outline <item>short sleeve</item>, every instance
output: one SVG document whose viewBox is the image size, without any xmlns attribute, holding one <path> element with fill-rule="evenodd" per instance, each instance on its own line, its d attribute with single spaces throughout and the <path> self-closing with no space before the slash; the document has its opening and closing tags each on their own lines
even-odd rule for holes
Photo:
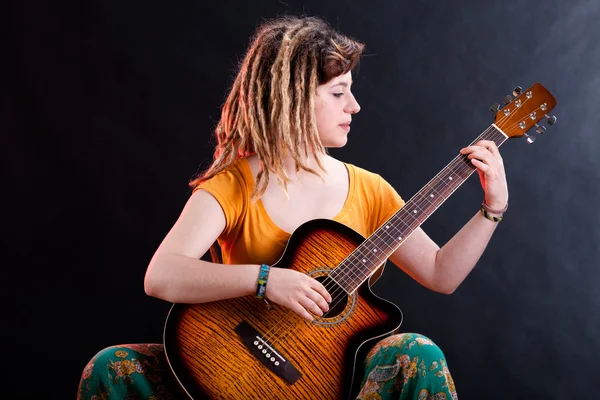
<svg viewBox="0 0 600 400">
<path fill-rule="evenodd" d="M 395 213 L 402 207 L 404 206 L 405 202 L 392 185 L 387 182 L 384 178 L 377 174 L 378 184 L 378 195 L 374 204 L 373 216 L 374 220 L 372 221 L 374 225 L 373 228 L 376 229 L 382 225 Z"/>
<path fill-rule="evenodd" d="M 201 183 L 193 189 L 193 193 L 201 188 L 211 194 L 217 201 L 220 205 L 224 213 L 226 221 L 226 225 L 221 237 L 226 238 L 236 234 L 239 229 L 245 212 L 247 195 L 241 174 L 234 167 L 219 173 L 210 179 Z"/>
</svg>

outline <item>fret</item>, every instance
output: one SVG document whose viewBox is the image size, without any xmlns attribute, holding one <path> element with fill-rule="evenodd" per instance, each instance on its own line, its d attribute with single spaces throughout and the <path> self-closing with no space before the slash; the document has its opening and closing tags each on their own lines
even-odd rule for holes
<svg viewBox="0 0 600 400">
<path fill-rule="evenodd" d="M 385 223 L 383 228 L 374 232 L 373 235 L 382 236 L 382 239 L 385 240 L 388 247 L 393 248 L 397 242 L 401 241 L 404 236 L 406 236 L 405 232 L 400 230 L 394 224 L 390 223 Z"/>
<path fill-rule="evenodd" d="M 443 196 L 433 187 L 428 184 L 419 192 L 413 196 L 418 203 L 425 205 L 419 207 L 425 210 L 429 210 L 431 208 L 435 208 L 445 200 L 445 196 Z"/>
<path fill-rule="evenodd" d="M 348 293 L 353 292 L 400 246 L 405 239 L 409 236 L 437 210 L 450 196 L 459 187 L 469 178 L 476 169 L 467 157 L 459 154 L 418 192 L 399 210 L 370 236 L 349 256 L 335 269 L 331 273 L 333 279 Z M 491 125 L 474 143 L 480 140 L 492 140 L 499 146 L 505 142 L 507 137 Z"/>
<path fill-rule="evenodd" d="M 506 140 L 507 139 L 505 135 L 493 126 L 490 126 L 486 132 L 481 139 L 486 140 L 494 141 L 498 147 L 502 145 Z"/>
<path fill-rule="evenodd" d="M 376 246 L 366 241 L 356 249 L 354 253 L 349 256 L 343 263 L 330 274 L 335 281 L 349 294 L 353 291 L 373 272 L 375 267 L 381 265 L 389 256 L 393 251 L 389 247 L 383 251 L 382 246 Z M 343 264 L 345 268 L 340 268 Z"/>
<path fill-rule="evenodd" d="M 431 182 L 426 184 L 422 191 L 424 192 L 424 193 L 430 201 L 435 202 L 432 204 L 442 204 L 447 198 L 446 194 L 445 196 L 438 188 L 436 188 Z"/>
</svg>

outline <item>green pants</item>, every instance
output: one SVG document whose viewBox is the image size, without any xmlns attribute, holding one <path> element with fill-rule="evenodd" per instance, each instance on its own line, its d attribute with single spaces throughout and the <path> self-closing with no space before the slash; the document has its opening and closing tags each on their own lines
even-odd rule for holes
<svg viewBox="0 0 600 400">
<path fill-rule="evenodd" d="M 443 352 L 429 339 L 421 335 L 410 333 L 405 333 L 388 337 L 378 342 L 369 353 L 365 361 L 366 371 L 361 390 L 357 399 L 443 400 L 457 399 L 454 383 L 449 372 Z M 130 344 L 105 348 L 92 358 L 83 371 L 78 391 L 78 400 L 105 400 L 128 399 L 161 400 L 176 399 L 174 385 L 170 380 L 162 345 L 156 344 Z"/>
</svg>

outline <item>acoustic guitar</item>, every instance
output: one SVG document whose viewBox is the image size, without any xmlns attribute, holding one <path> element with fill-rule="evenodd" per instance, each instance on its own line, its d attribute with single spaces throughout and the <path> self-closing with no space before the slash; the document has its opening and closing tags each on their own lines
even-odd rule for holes
<svg viewBox="0 0 600 400">
<path fill-rule="evenodd" d="M 338 399 L 355 398 L 360 390 L 364 372 L 363 362 L 366 354 L 378 340 L 398 332 L 403 318 L 400 307 L 372 293 L 371 286 L 381 276 L 387 259 L 475 170 L 466 156 L 459 154 L 387 221 L 367 238 L 338 222 L 322 219 L 308 221 L 293 232 L 283 254 L 274 267 L 295 269 L 320 281 L 332 296 L 330 310 L 312 322 L 304 320 L 288 309 L 251 296 L 199 304 L 174 304 L 170 310 L 164 328 L 164 346 L 169 367 L 181 390 L 191 398 L 230 399 Z M 537 123 L 545 117 L 548 125 L 556 123 L 556 117 L 547 114 L 556 106 L 556 100 L 548 90 L 538 83 L 524 91 L 518 86 L 505 100 L 504 106 L 494 104 L 495 122 L 473 141 L 492 140 L 500 147 L 507 139 L 525 136 L 530 144 L 536 136 L 526 133 L 534 127 L 539 135 L 547 129 Z"/>
</svg>

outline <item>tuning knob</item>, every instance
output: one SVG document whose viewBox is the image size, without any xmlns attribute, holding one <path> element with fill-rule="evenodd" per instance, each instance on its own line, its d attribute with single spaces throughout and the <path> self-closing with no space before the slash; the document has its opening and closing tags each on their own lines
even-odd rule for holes
<svg viewBox="0 0 600 400">
<path fill-rule="evenodd" d="M 503 100 L 505 105 L 509 104 L 512 100 L 512 97 L 510 95 L 506 95 Z"/>
<path fill-rule="evenodd" d="M 557 120 L 556 116 L 551 116 L 545 115 L 546 119 L 547 119 L 547 123 L 550 125 L 554 125 L 555 124 Z"/>
<path fill-rule="evenodd" d="M 524 135 L 526 138 L 526 140 L 528 144 L 532 144 L 534 143 L 536 138 L 535 137 L 535 136 L 528 135 L 526 132 Z"/>
<path fill-rule="evenodd" d="M 535 124 L 536 128 L 536 133 L 541 134 L 545 133 L 547 129 L 546 127 L 538 125 L 539 124 Z"/>
<path fill-rule="evenodd" d="M 500 104 L 496 103 L 495 103 L 490 107 L 490 111 L 495 112 L 493 113 L 498 113 L 500 109 Z"/>
<path fill-rule="evenodd" d="M 513 95 L 516 97 L 520 95 L 521 94 L 523 89 L 522 88 L 521 86 L 516 86 L 513 91 Z"/>
</svg>

